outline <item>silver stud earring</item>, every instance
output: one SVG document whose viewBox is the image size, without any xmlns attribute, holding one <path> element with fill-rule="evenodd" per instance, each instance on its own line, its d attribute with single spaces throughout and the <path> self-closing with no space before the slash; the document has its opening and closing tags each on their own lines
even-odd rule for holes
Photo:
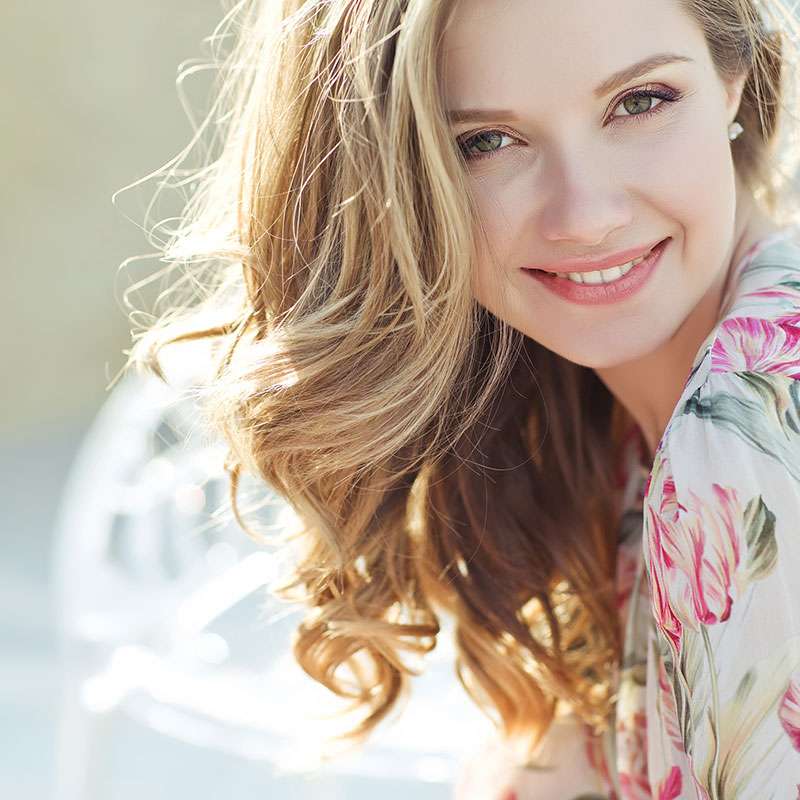
<svg viewBox="0 0 800 800">
<path fill-rule="evenodd" d="M 744 128 L 738 121 L 734 121 L 729 125 L 728 130 L 728 134 L 729 140 L 733 141 L 743 132 Z"/>
</svg>

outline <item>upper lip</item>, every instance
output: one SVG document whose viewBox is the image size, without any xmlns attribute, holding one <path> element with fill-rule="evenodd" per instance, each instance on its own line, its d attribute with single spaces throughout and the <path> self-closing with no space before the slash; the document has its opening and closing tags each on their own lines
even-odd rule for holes
<svg viewBox="0 0 800 800">
<path fill-rule="evenodd" d="M 524 269 L 537 269 L 552 272 L 564 273 L 597 271 L 623 265 L 646 254 L 663 240 L 659 239 L 649 245 L 637 247 L 612 254 L 599 259 L 590 259 L 585 257 L 565 260 L 544 265 L 531 266 Z"/>
</svg>

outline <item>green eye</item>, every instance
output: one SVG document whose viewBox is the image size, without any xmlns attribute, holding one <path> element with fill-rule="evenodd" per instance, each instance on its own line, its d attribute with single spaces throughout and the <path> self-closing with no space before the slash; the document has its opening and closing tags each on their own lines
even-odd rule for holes
<svg viewBox="0 0 800 800">
<path fill-rule="evenodd" d="M 514 137 L 497 130 L 488 130 L 469 135 L 459 140 L 459 146 L 466 160 L 474 160 L 479 159 L 498 151 L 504 139 L 512 141 Z M 478 151 L 478 155 L 473 155 L 470 151 L 474 150 Z"/>
<path fill-rule="evenodd" d="M 630 115 L 635 115 L 649 111 L 651 109 L 654 96 L 643 94 L 638 95 L 633 95 L 629 96 L 622 101 L 622 105 Z"/>
<path fill-rule="evenodd" d="M 677 92 L 666 87 L 660 88 L 649 88 L 645 87 L 636 90 L 621 99 L 617 104 L 617 108 L 621 107 L 625 109 L 626 114 L 612 114 L 612 120 L 621 117 L 632 117 L 645 118 L 664 109 L 667 105 L 680 99 L 681 95 Z M 653 104 L 654 99 L 659 100 L 657 104 Z"/>
</svg>

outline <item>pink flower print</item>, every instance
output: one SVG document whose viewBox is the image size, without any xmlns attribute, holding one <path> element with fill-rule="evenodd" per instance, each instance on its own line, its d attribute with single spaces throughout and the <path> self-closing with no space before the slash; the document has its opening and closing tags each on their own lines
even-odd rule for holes
<svg viewBox="0 0 800 800">
<path fill-rule="evenodd" d="M 663 481 L 661 494 L 662 498 L 660 508 L 661 513 L 666 516 L 672 521 L 677 517 L 678 511 L 681 506 L 677 503 L 674 479 L 669 474 Z M 665 459 L 663 459 L 664 463 L 664 467 L 669 468 Z"/>
<path fill-rule="evenodd" d="M 743 510 L 735 491 L 713 483 L 709 497 L 700 498 L 691 490 L 686 491 L 689 507 L 674 502 L 665 520 L 658 518 L 650 508 L 651 532 L 651 556 L 653 549 L 663 565 L 662 576 L 667 578 L 669 589 L 665 591 L 669 604 L 681 623 L 697 629 L 699 623 L 708 625 L 727 620 L 733 601 L 731 592 L 736 588 L 736 571 L 739 565 L 741 533 L 739 529 L 743 516 Z M 672 483 L 670 479 L 663 484 L 667 487 Z"/>
<path fill-rule="evenodd" d="M 682 623 L 674 612 L 666 591 L 666 575 L 669 564 L 669 559 L 661 546 L 662 532 L 664 525 L 649 505 L 647 511 L 650 522 L 650 535 L 648 539 L 649 559 L 649 577 L 651 600 L 651 605 L 656 623 L 671 644 L 675 655 L 679 654 L 682 632 Z"/>
<path fill-rule="evenodd" d="M 633 587 L 641 553 L 640 548 L 628 548 L 623 546 L 619 548 L 617 559 L 616 592 L 616 606 L 621 616 L 625 616 L 625 612 Z"/>
<path fill-rule="evenodd" d="M 745 300 L 752 298 L 761 298 L 771 301 L 771 305 L 777 307 L 782 303 L 786 306 L 793 308 L 800 306 L 800 294 L 796 289 L 789 285 L 779 283 L 772 286 L 766 286 L 743 294 L 742 297 Z"/>
<path fill-rule="evenodd" d="M 793 378 L 800 377 L 800 316 L 787 316 L 777 320 L 772 320 L 749 317 L 735 317 L 723 320 L 711 348 L 712 359 L 711 372 L 740 371 L 756 371 L 786 374 Z"/>
<path fill-rule="evenodd" d="M 603 748 L 602 741 L 602 734 L 595 734 L 591 726 L 583 724 L 584 744 L 584 750 L 588 763 L 595 772 L 599 774 L 603 782 L 608 793 L 608 800 L 619 800 L 619 799 L 613 787 L 613 783 L 610 775 Z"/>
<path fill-rule="evenodd" d="M 680 796 L 682 785 L 682 774 L 679 767 L 673 766 L 665 778 L 659 785 L 656 796 L 658 800 L 677 800 Z"/>
<path fill-rule="evenodd" d="M 779 708 L 778 713 L 781 724 L 789 737 L 795 750 L 800 751 L 800 671 L 793 676 L 782 698 Z"/>
<path fill-rule="evenodd" d="M 647 772 L 647 721 L 644 711 L 637 711 L 625 718 L 619 720 L 616 727 L 617 731 L 619 778 L 621 793 L 621 800 L 651 800 L 652 794 Z"/>
</svg>

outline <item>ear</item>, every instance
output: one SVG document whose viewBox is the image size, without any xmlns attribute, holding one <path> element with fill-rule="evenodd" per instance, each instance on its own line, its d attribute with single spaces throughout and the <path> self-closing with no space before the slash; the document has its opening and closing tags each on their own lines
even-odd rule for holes
<svg viewBox="0 0 800 800">
<path fill-rule="evenodd" d="M 726 111 L 729 124 L 734 121 L 739 110 L 743 90 L 749 73 L 746 71 L 732 80 L 732 81 L 726 84 Z"/>
</svg>

